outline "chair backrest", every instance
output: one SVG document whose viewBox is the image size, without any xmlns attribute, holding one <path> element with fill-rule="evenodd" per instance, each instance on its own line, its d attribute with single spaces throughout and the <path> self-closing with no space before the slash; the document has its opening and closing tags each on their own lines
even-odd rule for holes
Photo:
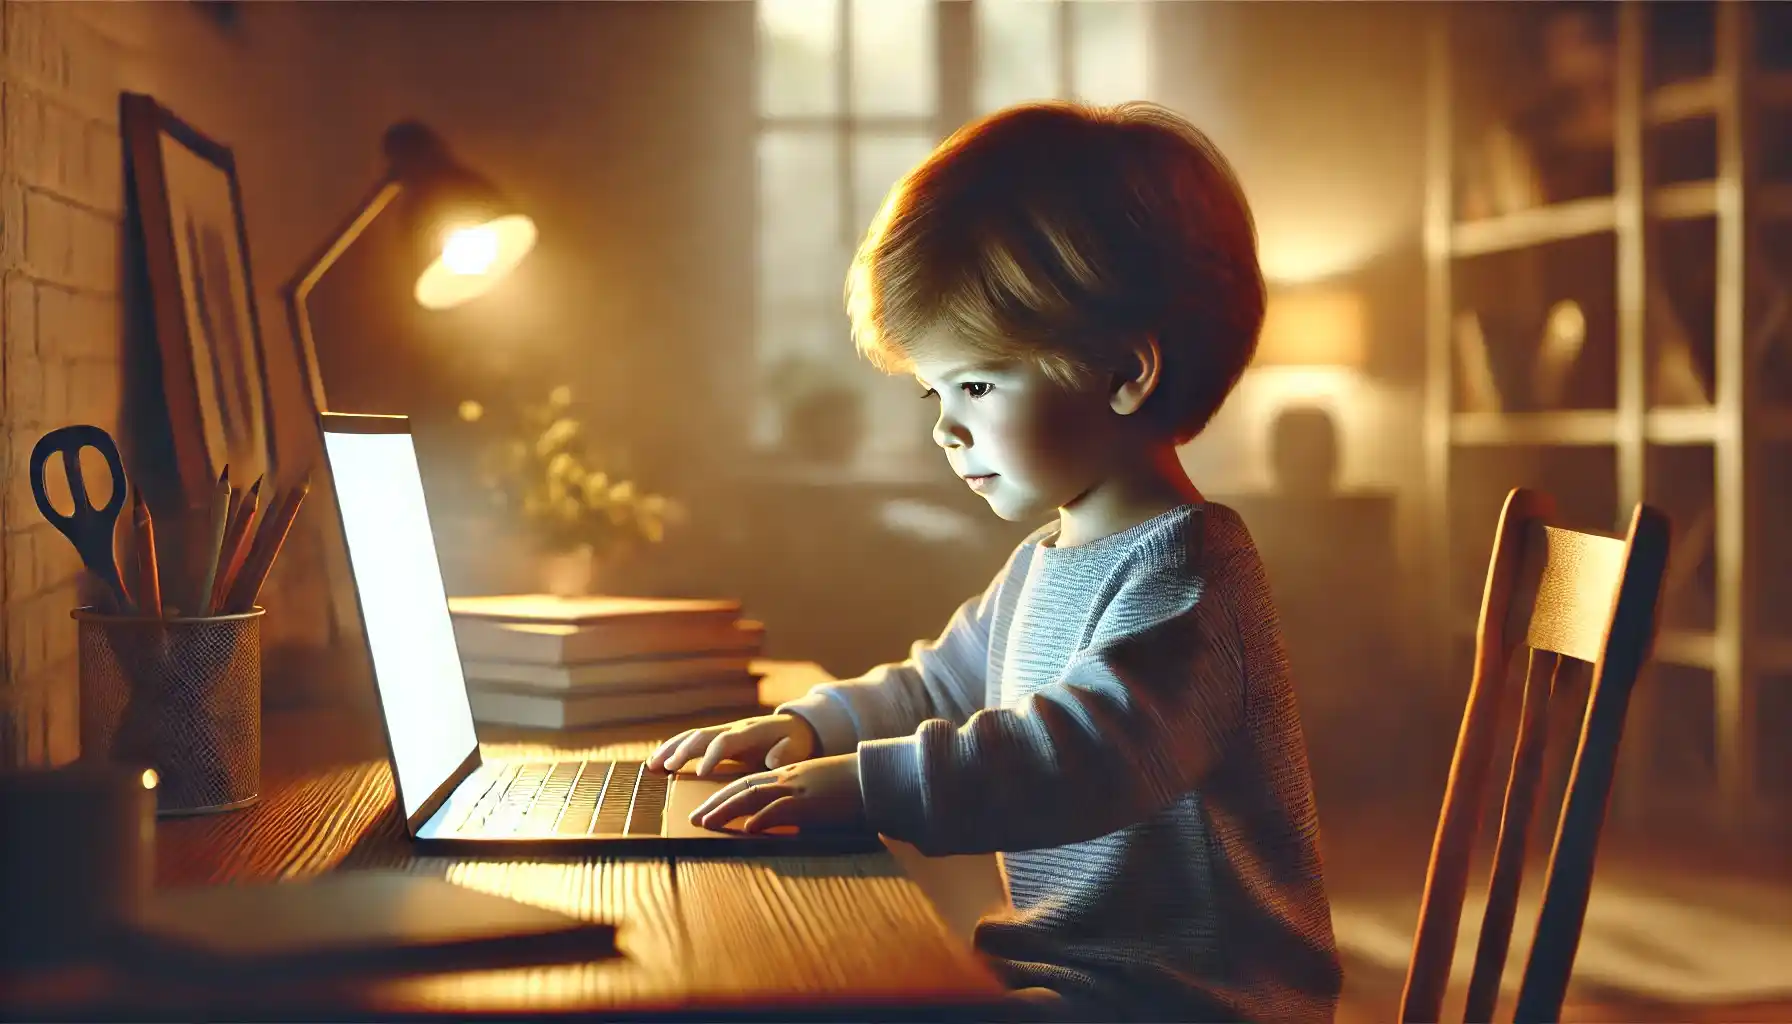
<svg viewBox="0 0 1792 1024">
<path fill-rule="evenodd" d="M 1669 518 L 1653 507 L 1639 503 L 1623 539 L 1553 526 L 1554 502 L 1547 494 L 1518 488 L 1508 495 L 1497 530 L 1482 599 L 1473 676 L 1436 831 L 1401 1009 L 1402 1022 L 1438 1022 L 1452 966 L 1468 878 L 1512 657 L 1521 646 L 1530 652 L 1484 917 L 1465 1008 L 1466 1022 L 1491 1021 L 1509 946 L 1547 735 L 1549 699 L 1566 659 L 1594 664 L 1585 713 L 1548 864 L 1542 905 L 1515 1010 L 1514 1021 L 1558 1021 L 1585 916 L 1597 845 L 1612 785 L 1629 697 L 1653 644 L 1670 534 Z"/>
</svg>

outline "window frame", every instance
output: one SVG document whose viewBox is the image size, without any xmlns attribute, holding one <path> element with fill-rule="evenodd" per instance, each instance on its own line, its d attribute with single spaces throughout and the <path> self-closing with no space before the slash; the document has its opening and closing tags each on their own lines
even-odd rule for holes
<svg viewBox="0 0 1792 1024">
<path fill-rule="evenodd" d="M 836 51 L 833 73 L 833 114 L 773 114 L 763 109 L 761 89 L 768 50 L 758 3 L 754 3 L 755 146 L 768 135 L 779 133 L 831 134 L 834 148 L 840 244 L 847 257 L 855 251 L 867 226 L 860 221 L 861 197 L 857 195 L 857 144 L 864 138 L 896 138 L 925 134 L 935 146 L 983 111 L 976 108 L 980 60 L 976 38 L 977 0 L 933 0 L 934 105 L 931 115 L 860 115 L 853 111 L 854 65 L 854 0 L 834 0 Z M 928 454 L 923 431 L 916 431 L 912 444 L 892 448 L 863 443 L 857 461 L 846 474 L 832 473 L 830 478 L 854 483 L 871 476 L 910 480 L 922 472 L 918 465 L 892 465 Z M 753 367 L 763 374 L 764 337 L 780 323 L 797 323 L 824 311 L 801 299 L 773 300 L 767 293 L 762 274 L 754 274 Z M 1072 0 L 1033 0 L 1052 4 L 1056 45 L 1053 99 L 1076 96 L 1076 19 Z M 764 453 L 777 450 L 776 440 L 761 436 L 759 426 L 774 400 L 756 386 L 749 414 L 749 448 Z M 766 235 L 762 183 L 756 180 L 753 237 L 756 264 Z M 1150 20 L 1156 6 L 1149 0 L 1137 0 Z M 841 366 L 852 357 L 843 343 Z M 834 306 L 846 334 L 843 309 Z M 937 469 L 937 459 L 926 459 L 926 468 Z M 869 401 L 873 389 L 867 385 L 863 392 Z M 1145 59 L 1151 58 L 1148 31 Z M 1155 87 L 1147 70 L 1148 88 Z"/>
</svg>

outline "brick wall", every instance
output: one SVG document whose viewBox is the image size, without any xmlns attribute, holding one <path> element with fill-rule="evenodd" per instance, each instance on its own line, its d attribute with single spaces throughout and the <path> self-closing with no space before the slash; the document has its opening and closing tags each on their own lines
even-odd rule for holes
<svg viewBox="0 0 1792 1024">
<path fill-rule="evenodd" d="M 74 622 L 79 561 L 72 548 L 36 511 L 27 477 L 29 450 L 45 430 L 77 421 L 98 424 L 121 438 L 121 393 L 137 386 L 124 376 L 121 242 L 124 236 L 123 151 L 117 112 L 120 91 L 145 91 L 234 151 L 243 188 L 275 416 L 288 424 L 307 424 L 297 363 L 280 321 L 274 290 L 360 187 L 369 155 L 366 140 L 334 141 L 314 71 L 332 59 L 303 4 L 245 5 L 234 29 L 212 23 L 199 4 L 0 0 L 0 482 L 0 764 L 63 762 L 79 754 Z M 263 636 L 272 649 L 322 645 L 329 637 L 321 575 L 312 564 L 277 567 L 264 594 L 270 613 Z"/>
<path fill-rule="evenodd" d="M 118 70 L 127 43 L 104 8 L 0 0 L 0 117 L 0 341 L 0 681 L 0 763 L 64 762 L 78 753 L 73 622 L 78 559 L 70 546 L 36 511 L 27 477 L 30 448 L 46 429 L 71 422 L 90 422 L 114 430 L 120 403 L 119 315 L 122 166 L 117 121 Z"/>
</svg>

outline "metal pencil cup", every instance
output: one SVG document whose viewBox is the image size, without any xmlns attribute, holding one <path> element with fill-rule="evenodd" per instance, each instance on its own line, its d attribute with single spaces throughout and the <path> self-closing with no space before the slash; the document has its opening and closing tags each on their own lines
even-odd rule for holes
<svg viewBox="0 0 1792 1024">
<path fill-rule="evenodd" d="M 153 766 L 160 779 L 156 790 L 159 816 L 211 813 L 248 806 L 259 797 L 261 749 L 261 620 L 265 610 L 258 607 L 244 614 L 168 619 L 106 615 L 85 607 L 72 613 L 78 625 L 82 755 L 103 760 Z"/>
</svg>

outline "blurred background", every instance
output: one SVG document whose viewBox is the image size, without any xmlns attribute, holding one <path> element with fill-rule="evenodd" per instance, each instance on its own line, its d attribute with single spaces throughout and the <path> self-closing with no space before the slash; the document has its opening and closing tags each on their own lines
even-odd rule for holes
<svg viewBox="0 0 1792 1024">
<path fill-rule="evenodd" d="M 1414 898 L 1466 691 L 1472 626 L 1501 499 L 1519 484 L 1552 490 L 1572 526 L 1621 531 L 1638 499 L 1666 506 L 1678 531 L 1658 665 L 1638 690 L 1612 834 L 1683 845 L 1724 878 L 1788 877 L 1782 842 L 1792 765 L 1781 739 L 1792 721 L 1792 544 L 1785 532 L 1792 392 L 1792 4 L 1602 4 L 1227 3 L 1042 0 L 803 0 L 539 3 L 1 3 L 6 53 L 4 174 L 6 450 L 5 694 L 26 729 L 20 758 L 72 756 L 71 554 L 44 531 L 18 478 L 39 424 L 116 405 L 128 383 L 113 341 L 124 333 L 117 91 L 144 91 L 234 151 L 252 256 L 274 432 L 290 453 L 314 444 L 303 370 L 277 292 L 378 178 L 386 126 L 418 118 L 535 220 L 540 240 L 528 260 L 481 299 L 444 311 L 413 302 L 395 219 L 376 223 L 312 294 L 317 362 L 332 409 L 413 417 L 451 594 L 575 588 L 606 593 L 737 597 L 766 628 L 766 653 L 853 675 L 933 634 L 1035 525 L 999 522 L 945 467 L 912 384 L 883 378 L 854 354 L 840 297 L 846 262 L 888 186 L 954 128 L 1027 98 L 1154 99 L 1189 117 L 1233 160 L 1254 209 L 1272 302 L 1257 366 L 1183 459 L 1207 495 L 1238 507 L 1259 541 L 1281 607 L 1331 849 L 1350 878 L 1392 872 L 1393 905 L 1338 917 L 1356 955 L 1404 963 Z M 271 584 L 269 703 L 368 702 L 358 664 L 317 671 L 321 652 L 348 647 L 333 619 L 327 534 L 316 502 L 300 516 L 311 557 L 282 556 Z M 573 538 L 541 527 L 502 458 L 573 421 L 582 461 L 606 481 L 598 525 Z M 1756 972 L 1735 983 L 1612 940 L 1619 977 L 1670 977 L 1623 1006 L 1763 996 Z M 1740 927 L 1703 946 L 1787 950 L 1787 938 Z M 1779 896 L 1744 888 L 1719 901 L 1752 921 Z M 555 582 L 570 549 L 586 578 Z"/>
</svg>

